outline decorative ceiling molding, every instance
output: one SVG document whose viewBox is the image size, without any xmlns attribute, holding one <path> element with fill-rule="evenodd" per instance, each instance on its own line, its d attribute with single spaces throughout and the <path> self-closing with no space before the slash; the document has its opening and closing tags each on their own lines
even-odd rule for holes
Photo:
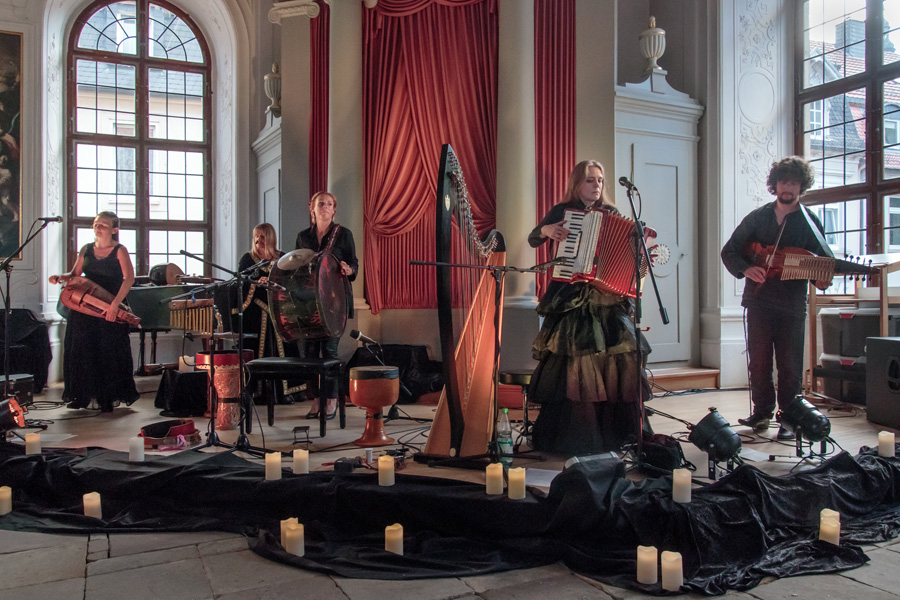
<svg viewBox="0 0 900 600">
<path fill-rule="evenodd" d="M 280 25 L 283 19 L 292 17 L 303 16 L 314 18 L 318 16 L 320 12 L 320 8 L 314 0 L 290 0 L 281 2 L 275 2 L 269 12 L 268 17 L 269 22 Z"/>
</svg>

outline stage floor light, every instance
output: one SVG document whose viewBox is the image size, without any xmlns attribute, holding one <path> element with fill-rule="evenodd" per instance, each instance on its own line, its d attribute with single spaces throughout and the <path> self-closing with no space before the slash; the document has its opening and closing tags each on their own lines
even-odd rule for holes
<svg viewBox="0 0 900 600">
<path fill-rule="evenodd" d="M 811 442 L 820 442 L 830 435 L 830 420 L 800 394 L 783 409 L 779 411 L 776 417 L 781 426 L 803 437 Z"/>
<path fill-rule="evenodd" d="M 715 407 L 709 407 L 709 413 L 702 420 L 692 427 L 688 439 L 693 444 L 699 449 L 710 454 L 711 459 L 717 462 L 727 461 L 737 455 L 742 446 L 741 440 L 731 427 L 727 420 L 722 417 Z"/>
</svg>

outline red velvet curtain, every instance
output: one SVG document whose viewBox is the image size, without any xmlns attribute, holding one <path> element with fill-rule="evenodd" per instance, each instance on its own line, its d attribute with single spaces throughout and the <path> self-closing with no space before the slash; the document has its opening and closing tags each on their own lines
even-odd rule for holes
<svg viewBox="0 0 900 600">
<path fill-rule="evenodd" d="M 495 227 L 497 112 L 497 66 L 498 28 L 496 0 L 379 0 L 375 9 L 363 9 L 364 151 L 365 297 L 374 314 L 386 308 L 431 308 L 436 306 L 434 268 L 409 266 L 409 260 L 434 260 L 435 197 L 441 145 L 450 142 L 460 160 L 477 229 L 483 233 Z"/>
<path fill-rule="evenodd" d="M 311 25 L 310 35 L 311 41 L 311 104 L 309 152 L 309 174 L 310 196 L 318 192 L 327 190 L 328 164 L 329 95 L 330 41 L 330 7 L 322 0 L 317 1 L 321 10 L 318 16 L 310 21 Z"/>
<path fill-rule="evenodd" d="M 536 205 L 536 225 L 563 196 L 569 173 L 574 165 L 576 153 L 575 98 L 575 0 L 534 0 L 535 80 Z M 537 250 L 536 263 L 550 261 L 551 243 L 546 243 Z M 549 274 L 537 275 L 536 294 L 542 296 L 549 281 Z"/>
</svg>

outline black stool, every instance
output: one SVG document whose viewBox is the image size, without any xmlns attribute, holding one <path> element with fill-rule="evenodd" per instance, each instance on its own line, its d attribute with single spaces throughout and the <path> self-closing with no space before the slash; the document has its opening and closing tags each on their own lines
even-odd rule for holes
<svg viewBox="0 0 900 600">
<path fill-rule="evenodd" d="M 528 388 L 530 384 L 533 370 L 514 370 L 510 371 L 500 372 L 498 378 L 499 383 L 507 385 L 517 385 L 522 388 L 523 396 L 523 426 L 522 435 L 526 437 L 531 434 L 531 428 L 533 424 L 528 420 Z"/>
<path fill-rule="evenodd" d="M 279 380 L 317 377 L 319 381 L 320 399 L 320 437 L 324 437 L 326 432 L 326 417 L 327 395 L 325 391 L 324 378 L 334 378 L 338 383 L 338 399 L 339 425 L 342 430 L 346 426 L 345 406 L 345 395 L 342 388 L 344 367 L 343 362 L 335 358 L 324 359 L 291 357 L 269 357 L 251 360 L 245 364 L 250 375 L 248 384 L 254 380 Z M 267 397 L 268 425 L 274 425 L 274 402 L 283 400 L 283 386 L 274 385 L 276 395 Z"/>
</svg>

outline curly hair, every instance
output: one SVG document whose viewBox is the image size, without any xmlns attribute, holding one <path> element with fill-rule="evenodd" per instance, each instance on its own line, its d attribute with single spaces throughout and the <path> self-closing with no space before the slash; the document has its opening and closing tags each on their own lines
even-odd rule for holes
<svg viewBox="0 0 900 600">
<path fill-rule="evenodd" d="M 795 180 L 800 182 L 801 187 L 800 194 L 804 193 L 814 184 L 814 174 L 809 162 L 799 156 L 791 156 L 773 163 L 767 179 L 767 186 L 770 193 L 775 195 L 777 182 L 787 180 Z"/>
</svg>

